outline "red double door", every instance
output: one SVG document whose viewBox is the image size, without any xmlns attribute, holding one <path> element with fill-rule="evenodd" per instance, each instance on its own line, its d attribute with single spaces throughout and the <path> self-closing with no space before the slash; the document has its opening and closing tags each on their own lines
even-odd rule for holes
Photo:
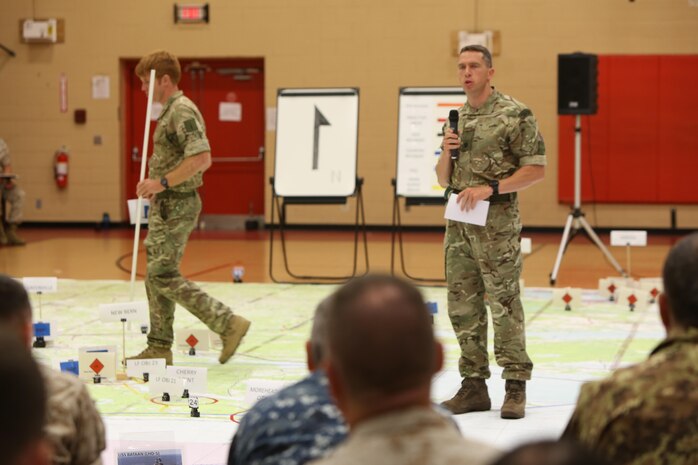
<svg viewBox="0 0 698 465">
<path fill-rule="evenodd" d="M 262 216 L 264 212 L 264 137 L 265 124 L 263 59 L 190 59 L 179 59 L 183 70 L 179 87 L 198 107 L 204 118 L 212 151 L 212 167 L 204 174 L 204 185 L 199 191 L 203 201 L 202 215 L 229 215 Z M 135 198 L 135 187 L 140 177 L 141 154 L 146 113 L 147 95 L 141 91 L 141 82 L 134 72 L 138 60 L 123 60 L 121 68 L 124 87 L 124 146 L 126 198 Z M 155 122 L 151 121 L 148 151 L 152 155 L 152 134 L 155 128 Z"/>
</svg>

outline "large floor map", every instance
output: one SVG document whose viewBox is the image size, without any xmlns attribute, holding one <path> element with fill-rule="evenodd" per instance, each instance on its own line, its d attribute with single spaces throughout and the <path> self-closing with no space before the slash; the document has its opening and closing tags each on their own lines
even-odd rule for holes
<svg viewBox="0 0 698 465">
<path fill-rule="evenodd" d="M 168 403 L 149 392 L 148 386 L 140 377 L 87 385 L 108 427 L 109 448 L 104 457 L 106 464 L 116 463 L 117 452 L 142 448 L 183 449 L 186 464 L 224 464 L 228 443 L 237 422 L 249 407 L 255 386 L 290 383 L 306 375 L 304 343 L 309 334 L 315 305 L 335 288 L 328 285 L 302 285 L 201 283 L 202 288 L 254 323 L 238 352 L 227 365 L 219 365 L 217 350 L 199 351 L 192 357 L 184 350 L 175 351 L 175 366 L 207 367 L 209 391 L 199 397 L 201 418 L 191 418 L 188 402 L 175 392 Z M 488 382 L 493 400 L 493 411 L 459 416 L 457 420 L 465 434 L 506 447 L 527 439 L 559 434 L 570 414 L 582 381 L 604 376 L 616 367 L 643 360 L 664 335 L 655 305 L 639 312 L 603 299 L 594 291 L 584 291 L 582 305 L 573 311 L 565 311 L 564 306 L 552 300 L 552 289 L 526 289 L 524 297 L 529 353 L 535 364 L 534 379 L 528 383 L 527 418 L 515 422 L 499 420 L 498 410 L 503 396 L 503 381 L 498 378 L 501 372 L 493 361 L 493 377 Z M 100 322 L 99 304 L 128 301 L 130 283 L 117 281 L 86 281 L 60 280 L 57 293 L 32 296 L 35 320 L 50 321 L 52 334 L 45 349 L 34 349 L 39 359 L 57 368 L 62 360 L 77 360 L 79 347 L 116 345 L 120 361 L 122 352 L 122 324 L 118 322 Z M 457 370 L 458 349 L 446 312 L 444 288 L 423 287 L 425 298 L 438 304 L 434 330 L 445 345 L 447 354 L 445 370 L 435 379 L 433 393 L 435 402 L 447 398 L 457 389 L 459 381 Z M 144 348 L 146 340 L 138 324 L 126 324 L 126 355 L 134 354 Z M 182 308 L 176 310 L 175 329 L 205 329 L 204 325 Z M 138 282 L 135 300 L 145 300 L 143 284 Z"/>
</svg>

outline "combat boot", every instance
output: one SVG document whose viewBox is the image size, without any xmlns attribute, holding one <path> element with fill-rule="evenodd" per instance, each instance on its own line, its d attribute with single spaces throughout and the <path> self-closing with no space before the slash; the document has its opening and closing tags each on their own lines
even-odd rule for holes
<svg viewBox="0 0 698 465">
<path fill-rule="evenodd" d="M 220 355 L 219 361 L 222 365 L 230 359 L 237 349 L 248 330 L 251 324 L 251 322 L 242 317 L 234 314 L 229 320 L 226 328 L 220 335 L 223 344 L 223 348 Z"/>
<path fill-rule="evenodd" d="M 0 221 L 0 245 L 6 245 L 8 244 L 8 240 L 2 221 Z"/>
<path fill-rule="evenodd" d="M 147 348 L 137 355 L 129 357 L 127 357 L 127 360 L 155 359 L 165 359 L 167 365 L 173 365 L 173 354 L 171 350 L 164 348 L 152 346 L 148 346 Z"/>
<path fill-rule="evenodd" d="M 25 245 L 27 243 L 21 239 L 17 233 L 17 224 L 12 223 L 8 225 L 6 233 L 7 243 L 8 245 L 17 246 Z"/>
<path fill-rule="evenodd" d="M 501 411 L 501 418 L 506 419 L 519 419 L 525 417 L 526 389 L 526 382 L 518 380 L 506 380 L 505 385 L 506 392 L 504 402 Z"/>
<path fill-rule="evenodd" d="M 460 414 L 477 411 L 487 411 L 491 409 L 491 400 L 488 394 L 487 386 L 485 380 L 480 378 L 467 378 L 462 381 L 461 387 L 452 399 L 442 402 L 441 406 L 455 414 Z"/>
</svg>

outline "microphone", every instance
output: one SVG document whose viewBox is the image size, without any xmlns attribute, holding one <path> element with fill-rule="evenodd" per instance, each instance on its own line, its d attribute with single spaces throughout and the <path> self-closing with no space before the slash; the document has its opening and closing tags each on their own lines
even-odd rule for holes
<svg viewBox="0 0 698 465">
<path fill-rule="evenodd" d="M 459 115 L 457 110 L 450 110 L 449 117 L 449 121 L 450 129 L 456 134 L 458 134 L 458 123 Z M 450 158 L 453 160 L 457 160 L 459 155 L 459 149 L 450 149 Z"/>
</svg>

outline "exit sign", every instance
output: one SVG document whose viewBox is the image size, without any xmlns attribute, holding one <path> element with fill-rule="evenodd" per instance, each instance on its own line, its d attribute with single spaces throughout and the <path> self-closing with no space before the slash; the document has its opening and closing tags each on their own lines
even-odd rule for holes
<svg viewBox="0 0 698 465">
<path fill-rule="evenodd" d="M 174 13 L 175 23 L 209 23 L 209 4 L 174 4 Z"/>
</svg>

